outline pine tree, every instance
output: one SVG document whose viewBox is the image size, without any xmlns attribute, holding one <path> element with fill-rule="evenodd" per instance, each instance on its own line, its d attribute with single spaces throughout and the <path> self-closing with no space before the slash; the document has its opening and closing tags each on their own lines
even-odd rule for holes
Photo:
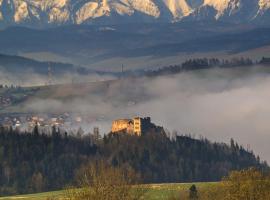
<svg viewBox="0 0 270 200">
<path fill-rule="evenodd" d="M 198 192 L 196 186 L 197 185 L 192 185 L 189 190 L 189 199 L 192 200 L 197 200 L 198 198 Z"/>
</svg>

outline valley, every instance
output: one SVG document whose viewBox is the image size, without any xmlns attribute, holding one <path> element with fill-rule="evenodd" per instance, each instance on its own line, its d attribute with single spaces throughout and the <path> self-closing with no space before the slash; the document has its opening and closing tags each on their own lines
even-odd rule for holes
<svg viewBox="0 0 270 200">
<path fill-rule="evenodd" d="M 241 25 L 228 23 L 210 22 L 201 22 L 187 23 L 182 23 L 168 24 L 164 23 L 158 24 L 128 24 L 104 26 L 100 25 L 91 26 L 87 25 L 73 26 L 66 26 L 40 30 L 31 28 L 19 27 L 11 27 L 0 31 L 0 53 L 6 55 L 25 56 L 34 61 L 28 62 L 16 58 L 24 64 L 25 71 L 32 65 L 41 66 L 40 70 L 47 71 L 48 65 L 48 61 L 52 63 L 54 70 L 71 72 L 81 67 L 94 71 L 107 72 L 121 72 L 121 66 L 124 65 L 126 70 L 148 70 L 181 63 L 190 58 L 207 57 L 229 58 L 238 57 L 245 57 L 249 56 L 254 59 L 258 59 L 256 52 L 263 52 L 260 57 L 268 55 L 266 48 L 270 46 L 269 29 L 252 25 Z M 24 35 L 24 37 L 18 37 L 18 35 Z M 62 67 L 58 64 L 62 62 Z M 67 65 L 63 63 L 71 63 Z"/>
</svg>

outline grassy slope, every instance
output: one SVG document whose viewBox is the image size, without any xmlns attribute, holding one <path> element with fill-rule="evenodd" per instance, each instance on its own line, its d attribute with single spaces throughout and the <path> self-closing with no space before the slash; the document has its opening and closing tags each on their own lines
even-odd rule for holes
<svg viewBox="0 0 270 200">
<path fill-rule="evenodd" d="M 172 195 L 175 195 L 179 193 L 186 193 L 192 184 L 154 184 L 152 185 L 146 185 L 145 187 L 149 189 L 147 193 L 145 194 L 145 198 L 143 199 L 152 200 L 163 200 L 168 198 Z M 55 192 L 51 192 L 35 194 L 23 195 L 18 196 L 4 197 L 0 198 L 0 200 L 15 200 L 19 199 L 26 200 L 45 200 L 49 197 L 57 197 L 61 199 L 64 195 L 64 191 L 57 191 Z M 216 183 L 196 183 L 196 187 L 197 186 L 199 191 L 206 190 L 216 185 Z"/>
<path fill-rule="evenodd" d="M 49 86 L 42 86 L 28 87 L 23 89 L 26 91 L 20 92 L 22 91 L 11 92 L 12 95 L 18 98 L 24 94 L 28 94 L 27 97 L 20 102 L 12 105 L 5 108 L 0 108 L 0 114 L 3 113 L 23 113 L 28 111 L 24 109 L 25 105 L 29 104 L 33 101 L 37 99 L 53 99 L 62 100 L 76 98 L 82 98 L 86 96 L 88 94 L 96 93 L 99 91 L 107 92 L 105 91 L 108 89 L 108 85 L 112 84 L 115 82 L 113 81 L 101 81 L 99 82 L 93 82 L 77 84 L 68 84 Z M 0 89 L 0 96 L 6 93 L 7 89 Z M 34 93 L 29 91 L 34 90 Z"/>
</svg>

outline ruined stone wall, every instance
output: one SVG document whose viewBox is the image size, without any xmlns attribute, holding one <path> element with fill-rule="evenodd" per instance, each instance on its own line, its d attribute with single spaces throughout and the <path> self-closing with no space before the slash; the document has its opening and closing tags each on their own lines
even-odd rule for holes
<svg viewBox="0 0 270 200">
<path fill-rule="evenodd" d="M 119 119 L 121 120 L 117 120 L 113 121 L 112 125 L 112 129 L 111 132 L 114 133 L 120 132 L 122 131 L 126 131 L 128 133 L 132 134 L 133 132 L 133 121 L 129 119 Z"/>
<path fill-rule="evenodd" d="M 121 119 L 113 121 L 112 125 L 112 129 L 111 132 L 114 133 L 125 132 L 129 134 L 134 134 L 140 136 L 144 133 L 142 132 L 148 132 L 146 131 L 152 128 L 156 126 L 155 125 L 151 123 L 151 118 L 147 117 L 148 118 L 143 118 L 137 117 L 132 120 L 133 119 Z"/>
</svg>

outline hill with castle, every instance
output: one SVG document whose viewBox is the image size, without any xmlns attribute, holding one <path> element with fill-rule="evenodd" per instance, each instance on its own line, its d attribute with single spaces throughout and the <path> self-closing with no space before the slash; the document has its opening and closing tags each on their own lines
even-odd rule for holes
<svg viewBox="0 0 270 200">
<path fill-rule="evenodd" d="M 54 127 L 50 135 L 42 133 L 37 127 L 31 132 L 19 132 L 16 130 L 0 128 L 0 146 L 4 148 L 8 153 L 5 157 L 1 157 L 0 168 L 13 173 L 0 173 L 0 194 L 12 194 L 29 193 L 55 190 L 64 188 L 67 185 L 72 184 L 76 174 L 76 170 L 82 165 L 92 160 L 104 160 L 114 166 L 121 166 L 130 167 L 140 174 L 144 183 L 161 183 L 218 181 L 232 170 L 244 169 L 250 167 L 255 167 L 263 169 L 268 169 L 268 165 L 263 162 L 250 151 L 245 149 L 233 140 L 228 144 L 211 142 L 206 139 L 196 139 L 189 136 L 181 135 L 176 135 L 172 137 L 161 128 L 153 124 L 149 118 L 136 118 L 132 120 L 117 120 L 113 123 L 112 132 L 103 136 L 96 132 L 83 135 L 76 135 L 61 131 Z M 130 123 L 134 123 L 135 128 L 127 130 L 125 126 Z M 140 135 L 136 126 L 138 121 L 142 122 Z M 121 124 L 125 127 L 120 129 Z M 36 181 L 38 176 L 38 184 Z"/>
<path fill-rule="evenodd" d="M 76 170 L 83 164 L 95 160 L 104 160 L 114 166 L 123 166 L 133 168 L 136 172 L 140 174 L 144 183 L 197 182 L 201 182 L 218 181 L 232 170 L 238 170 L 250 167 L 255 167 L 263 169 L 268 169 L 268 165 L 263 162 L 250 151 L 244 148 L 231 139 L 231 144 L 209 142 L 207 139 L 196 139 L 189 136 L 181 135 L 176 135 L 172 138 L 170 133 L 165 133 L 163 129 L 153 124 L 149 118 L 135 118 L 132 120 L 117 120 L 112 123 L 112 132 L 103 136 L 97 132 L 82 135 L 70 134 L 55 127 L 53 127 L 50 134 L 46 134 L 37 127 L 31 132 L 20 132 L 16 130 L 0 128 L 0 146 L 10 153 L 3 157 L 0 157 L 0 168 L 11 173 L 0 173 L 0 193 L 1 195 L 49 191 L 61 189 L 72 183 L 76 175 Z M 136 128 L 138 122 L 141 122 L 141 132 Z"/>
</svg>

